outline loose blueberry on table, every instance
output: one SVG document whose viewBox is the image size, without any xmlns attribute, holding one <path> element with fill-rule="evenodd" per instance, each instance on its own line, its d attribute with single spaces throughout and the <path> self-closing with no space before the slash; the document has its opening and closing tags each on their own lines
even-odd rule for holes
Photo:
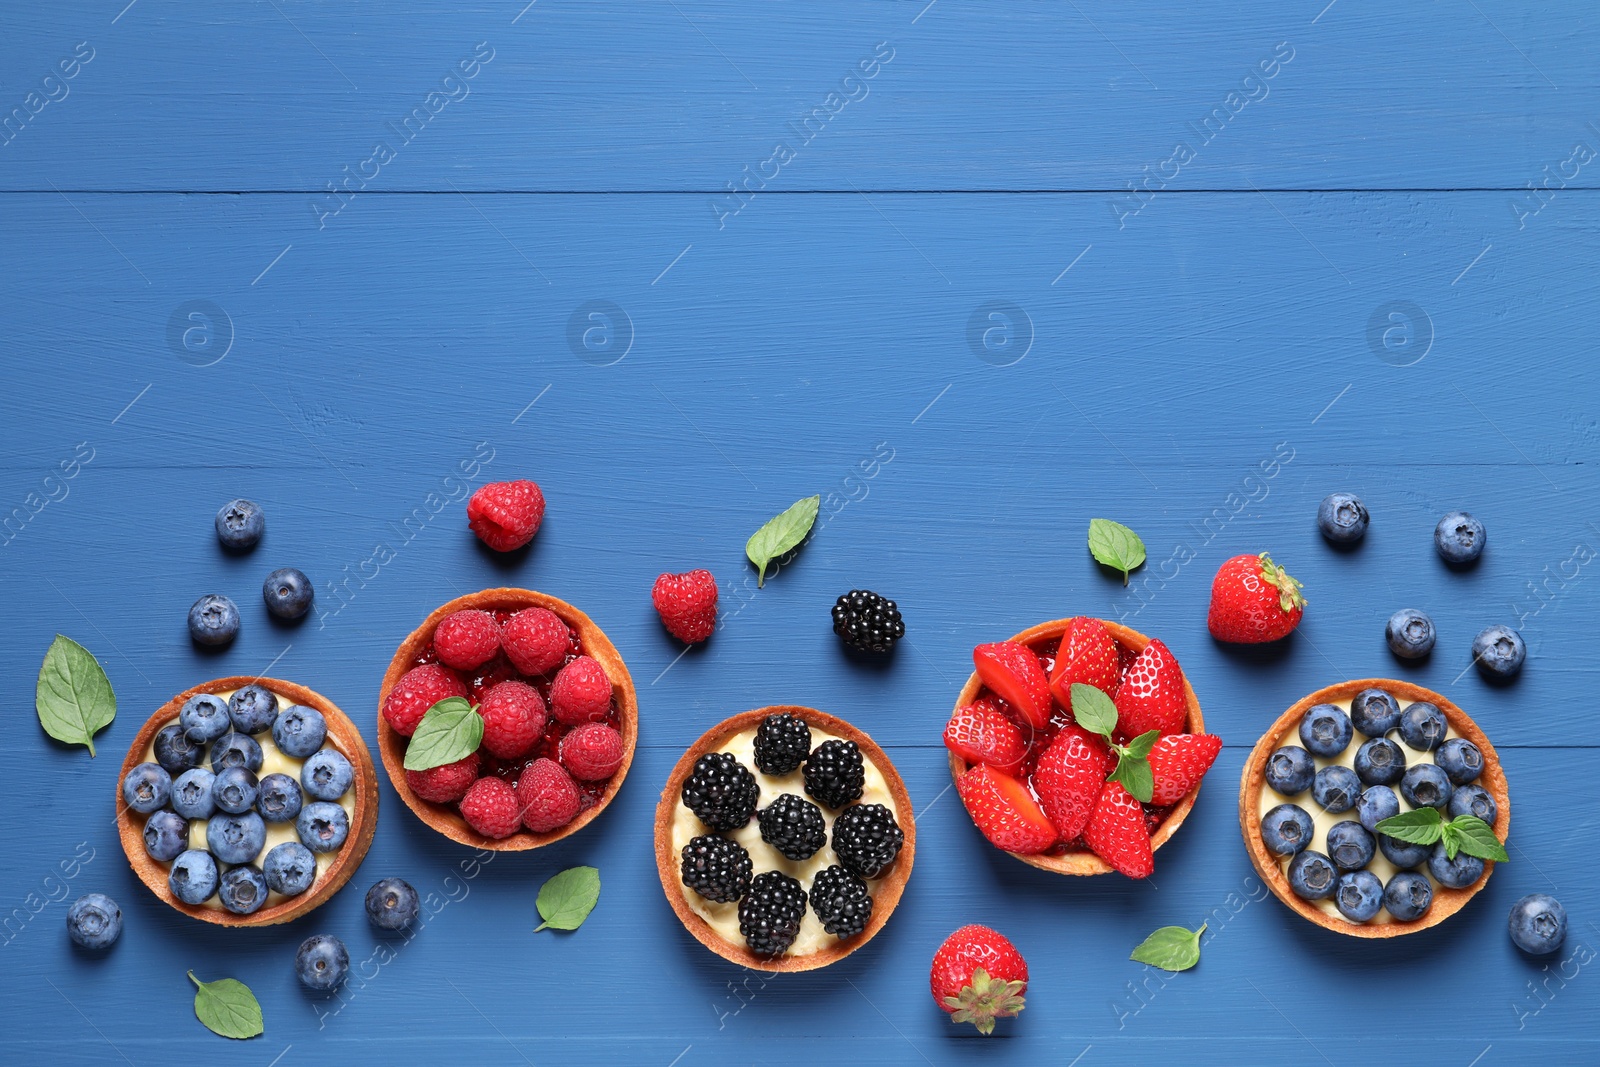
<svg viewBox="0 0 1600 1067">
<path fill-rule="evenodd" d="M 1441 518 L 1434 531 L 1434 544 L 1439 554 L 1447 563 L 1460 566 L 1472 563 L 1480 557 L 1486 544 L 1486 531 L 1481 521 L 1464 511 L 1454 511 Z"/>
<path fill-rule="evenodd" d="M 1360 498 L 1346 492 L 1336 492 L 1324 498 L 1318 508 L 1317 519 L 1319 530 L 1328 541 L 1335 544 L 1352 544 L 1362 539 L 1368 527 L 1370 515 Z"/>
<path fill-rule="evenodd" d="M 1385 634 L 1386 642 L 1392 653 L 1399 658 L 1410 660 L 1424 657 L 1432 650 L 1436 642 L 1436 632 L 1431 617 L 1418 609 L 1404 608 L 1394 613 L 1387 622 Z"/>
<path fill-rule="evenodd" d="M 1559 949 L 1565 941 L 1568 923 L 1566 910 L 1553 896 L 1541 893 L 1534 893 L 1523 897 L 1513 904 L 1508 919 L 1509 934 L 1514 944 L 1523 951 L 1535 955 L 1546 955 Z"/>
<path fill-rule="evenodd" d="M 260 507 L 248 499 L 238 498 L 224 505 L 216 514 L 214 524 L 219 542 L 226 548 L 238 551 L 244 551 L 254 547 L 263 535 L 265 526 L 264 513 Z"/>
<path fill-rule="evenodd" d="M 1472 644 L 1473 661 L 1484 676 L 1492 681 L 1506 681 L 1516 676 L 1522 668 L 1526 657 L 1526 646 L 1520 634 L 1506 626 L 1497 624 L 1486 628 L 1475 637 Z"/>
<path fill-rule="evenodd" d="M 198 598 L 188 611 L 187 625 L 192 640 L 198 644 L 211 647 L 226 645 L 234 640 L 240 630 L 240 617 L 237 607 L 231 599 L 224 595 L 210 594 Z"/>
<path fill-rule="evenodd" d="M 263 600 L 270 615 L 282 621 L 294 621 L 303 618 L 310 610 L 314 597 L 314 588 L 309 578 L 300 570 L 289 566 L 272 571 L 265 579 L 263 585 Z"/>
</svg>

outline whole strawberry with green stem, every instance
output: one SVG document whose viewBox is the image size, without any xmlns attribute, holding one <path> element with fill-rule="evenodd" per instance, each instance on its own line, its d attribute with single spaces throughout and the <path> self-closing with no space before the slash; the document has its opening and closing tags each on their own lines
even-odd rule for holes
<svg viewBox="0 0 1600 1067">
<path fill-rule="evenodd" d="M 1027 964 L 1013 943 L 993 929 L 970 923 L 953 932 L 934 954 L 930 974 L 930 989 L 937 1004 L 957 1023 L 971 1023 L 984 1035 L 992 1034 L 996 1019 L 1016 1016 L 1023 1008 L 1028 976 Z"/>
<path fill-rule="evenodd" d="M 1214 638 L 1231 643 L 1262 643 L 1278 640 L 1286 636 L 1299 624 L 1307 602 L 1301 591 L 1303 585 L 1274 562 L 1266 551 L 1256 556 L 1242 555 L 1227 559 L 1221 566 L 1213 582 L 1207 627 Z"/>
</svg>

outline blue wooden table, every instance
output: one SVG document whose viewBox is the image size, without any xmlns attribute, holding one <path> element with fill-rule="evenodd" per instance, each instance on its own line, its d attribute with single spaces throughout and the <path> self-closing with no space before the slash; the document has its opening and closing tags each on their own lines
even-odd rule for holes
<svg viewBox="0 0 1600 1067">
<path fill-rule="evenodd" d="M 1594 358 L 1600 200 L 1600 13 L 1592 4 L 1249 2 L 1218 11 L 1169 2 L 1059 3 L 417 2 L 386 4 L 12 3 L 0 18 L 0 259 L 4 269 L 0 490 L 7 845 L 0 857 L 0 1060 L 147 1064 L 226 1055 L 251 1063 L 728 1062 L 1305 1063 L 1391 1056 L 1407 1034 L 1445 1065 L 1595 1062 L 1600 898 L 1594 875 L 1600 404 Z M 208 677 L 268 671 L 320 689 L 374 737 L 378 683 L 396 644 L 437 603 L 495 583 L 541 588 L 587 609 L 626 656 L 641 694 L 640 752 L 616 803 L 594 826 L 552 848 L 479 862 L 414 819 L 384 782 L 378 835 L 352 889 L 286 928 L 205 929 L 152 899 L 123 861 L 110 814 L 118 761 L 139 724 L 170 695 Z M 1498 745 L 1512 786 L 1512 857 L 1464 911 L 1437 930 L 1360 944 L 1311 928 L 1264 892 L 1239 841 L 1234 792 L 1245 755 L 1265 725 L 1308 690 L 1364 675 L 1400 675 L 1449 694 Z M 661 896 L 649 844 L 654 803 L 671 764 L 702 729 L 733 712 L 783 701 L 841 713 L 886 745 L 919 812 L 916 872 L 893 920 L 868 947 L 824 972 L 776 978 L 732 968 L 688 938 Z M 1226 745 L 1192 815 L 1147 883 L 1047 876 L 990 849 L 951 794 L 939 733 L 977 643 L 1077 612 L 1120 619 L 1171 644 Z M 987 1041 L 948 1025 L 926 993 L 929 956 L 950 929 L 983 921 L 1013 936 L 1033 968 L 1028 1011 Z M 1310 613 L 1282 648 L 1219 647 L 1203 625 L 1209 580 L 1224 557 L 1267 549 L 1307 585 Z M 57 631 L 94 650 L 116 686 L 120 712 L 94 759 L 45 738 L 31 711 L 38 661 Z M 482 479 L 536 478 L 550 509 L 531 552 L 495 557 L 466 531 L 457 463 L 477 457 Z M 649 606 L 654 575 L 702 565 L 719 578 L 723 628 L 682 657 Z M 833 597 L 859 586 L 897 598 L 909 637 L 882 667 L 845 659 L 827 623 Z M 796 560 L 758 591 L 741 547 L 765 518 L 812 492 L 826 500 L 818 531 Z M 263 1001 L 266 1035 L 230 1046 L 195 1022 L 186 970 L 247 981 Z M 602 870 L 601 905 L 575 934 L 534 933 L 537 885 L 578 862 Z M 1509 903 L 1533 890 L 1559 895 L 1573 919 L 1566 949 L 1548 962 L 1520 957 L 1504 933 Z M 356 888 L 394 874 L 437 901 L 415 938 L 379 946 Z M 338 997 L 309 996 L 292 977 L 293 947 L 316 931 L 347 940 L 356 970 Z M 127 928 L 109 954 L 72 951 L 62 902 L 94 889 L 120 900 Z M 1471 635 L 1497 621 L 1522 629 L 1530 663 L 1515 685 L 1491 689 L 1468 666 Z M 1127 522 L 1149 543 L 1150 562 L 1126 589 L 1084 551 L 1090 516 Z M 317 583 L 317 616 L 298 628 L 270 625 L 254 596 L 267 569 L 298 565 Z M 1170 977 L 1126 958 L 1156 925 L 1211 923 L 1199 967 Z M 1429 543 L 1438 516 L 1461 507 L 1486 521 L 1490 547 L 1476 570 L 1447 572 Z M 225 653 L 197 652 L 183 629 L 188 604 L 215 591 L 244 606 L 244 633 Z M 1358 551 L 1332 552 L 1314 529 L 1315 503 L 1337 488 L 1359 492 L 1374 518 Z M 1383 646 L 1383 620 L 1405 605 L 1430 611 L 1441 636 L 1431 660 L 1402 668 Z M 265 506 L 269 532 L 251 556 L 223 557 L 210 516 L 240 494 Z"/>
</svg>

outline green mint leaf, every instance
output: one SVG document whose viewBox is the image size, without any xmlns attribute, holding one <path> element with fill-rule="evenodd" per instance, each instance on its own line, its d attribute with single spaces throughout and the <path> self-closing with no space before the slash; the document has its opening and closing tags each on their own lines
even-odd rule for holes
<svg viewBox="0 0 1600 1067">
<path fill-rule="evenodd" d="M 1455 843 L 1458 850 L 1479 858 L 1499 862 L 1509 862 L 1509 856 L 1489 825 L 1483 820 L 1473 815 L 1460 815 L 1445 826 L 1447 850 L 1451 841 Z"/>
<path fill-rule="evenodd" d="M 1208 924 L 1203 924 L 1198 930 L 1190 931 L 1180 926 L 1168 926 L 1157 929 L 1131 952 L 1130 959 L 1172 972 L 1184 971 L 1194 966 L 1200 959 L 1200 939 Z"/>
<path fill-rule="evenodd" d="M 484 719 L 464 697 L 449 697 L 430 707 L 419 723 L 406 750 L 403 765 L 406 770 L 423 771 L 456 762 L 476 751 L 481 743 L 484 729 Z"/>
<path fill-rule="evenodd" d="M 1153 795 L 1153 774 L 1147 759 L 1134 757 L 1125 752 L 1120 756 L 1112 778 L 1120 782 L 1129 794 L 1142 803 L 1149 803 Z"/>
<path fill-rule="evenodd" d="M 1116 708 L 1110 697 L 1102 691 L 1085 683 L 1073 683 L 1070 693 L 1072 713 L 1077 724 L 1090 732 L 1109 738 L 1115 729 L 1117 718 Z"/>
<path fill-rule="evenodd" d="M 201 982 L 190 970 L 187 975 L 197 987 L 194 1003 L 194 1010 L 199 1021 L 214 1033 L 227 1038 L 240 1040 L 255 1037 L 265 1032 L 261 1006 L 249 988 L 235 979 L 226 978 L 211 982 Z"/>
<path fill-rule="evenodd" d="M 1106 519 L 1096 518 L 1090 520 L 1088 534 L 1088 546 L 1092 556 L 1098 562 L 1121 572 L 1125 587 L 1129 580 L 1129 573 L 1144 563 L 1146 559 L 1146 550 L 1143 542 L 1135 532 L 1126 526 Z"/>
<path fill-rule="evenodd" d="M 1445 835 L 1443 822 L 1437 810 L 1430 807 L 1424 807 L 1401 813 L 1381 821 L 1376 826 L 1377 831 L 1401 841 L 1414 844 L 1433 844 L 1440 841 Z"/>
<path fill-rule="evenodd" d="M 579 866 L 559 872 L 544 883 L 538 894 L 536 905 L 543 921 L 534 931 L 547 929 L 574 930 L 580 927 L 596 905 L 600 895 L 601 883 L 598 869 L 588 866 Z"/>
<path fill-rule="evenodd" d="M 41 665 L 36 688 L 36 710 L 41 725 L 49 736 L 64 743 L 86 745 L 91 758 L 96 755 L 92 736 L 112 722 L 116 709 L 114 692 L 104 671 L 90 652 L 70 639 L 58 634 L 50 646 Z"/>
<path fill-rule="evenodd" d="M 760 528 L 747 540 L 746 553 L 751 562 L 758 567 L 758 587 L 763 586 L 766 568 L 770 563 L 801 544 L 814 525 L 820 504 L 820 494 L 800 499 Z"/>
<path fill-rule="evenodd" d="M 1153 729 L 1132 739 L 1126 747 L 1126 752 L 1130 757 L 1138 759 L 1146 759 L 1161 735 L 1159 729 Z"/>
</svg>

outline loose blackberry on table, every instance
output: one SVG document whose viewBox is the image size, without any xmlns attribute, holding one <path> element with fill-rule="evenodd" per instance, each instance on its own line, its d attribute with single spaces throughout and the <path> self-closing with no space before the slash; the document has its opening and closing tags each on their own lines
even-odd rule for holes
<svg viewBox="0 0 1600 1067">
<path fill-rule="evenodd" d="M 736 842 L 713 835 L 702 835 L 691 839 L 681 852 L 680 872 L 683 883 L 708 900 L 723 903 L 738 901 L 749 889 L 752 877 L 752 861 L 747 851 Z"/>
<path fill-rule="evenodd" d="M 826 807 L 836 809 L 861 798 L 864 788 L 864 761 L 858 746 L 852 741 L 833 739 L 820 744 L 811 754 L 805 763 L 803 773 L 806 793 Z"/>
<path fill-rule="evenodd" d="M 841 864 L 863 878 L 876 878 L 893 865 L 904 843 L 905 837 L 890 809 L 880 804 L 858 804 L 847 808 L 836 817 L 832 831 L 832 847 Z"/>
<path fill-rule="evenodd" d="M 700 757 L 682 789 L 682 802 L 710 829 L 720 831 L 735 830 L 747 824 L 754 814 L 759 795 L 759 787 L 753 774 L 730 753 L 714 752 Z"/>
<path fill-rule="evenodd" d="M 869 590 L 852 590 L 838 598 L 832 610 L 833 630 L 848 647 L 861 651 L 883 653 L 888 652 L 905 633 L 904 621 L 895 602 Z"/>
<path fill-rule="evenodd" d="M 805 761 L 811 750 L 811 732 L 805 722 L 787 713 L 766 716 L 758 726 L 753 743 L 755 765 L 763 774 L 782 775 L 791 773 Z"/>
<path fill-rule="evenodd" d="M 863 931 L 870 918 L 873 902 L 867 884 L 858 874 L 839 865 L 831 865 L 817 873 L 812 882 L 809 899 L 813 910 L 827 932 L 841 938 L 851 937 Z"/>
<path fill-rule="evenodd" d="M 811 802 L 793 794 L 786 793 L 780 796 L 769 806 L 759 811 L 757 816 L 762 840 L 790 860 L 799 861 L 809 859 L 827 842 L 828 830 L 821 809 Z"/>
<path fill-rule="evenodd" d="M 750 950 L 758 956 L 776 956 L 786 951 L 796 941 L 807 904 L 807 895 L 798 880 L 778 871 L 768 871 L 756 876 L 739 906 L 739 928 Z"/>
</svg>

